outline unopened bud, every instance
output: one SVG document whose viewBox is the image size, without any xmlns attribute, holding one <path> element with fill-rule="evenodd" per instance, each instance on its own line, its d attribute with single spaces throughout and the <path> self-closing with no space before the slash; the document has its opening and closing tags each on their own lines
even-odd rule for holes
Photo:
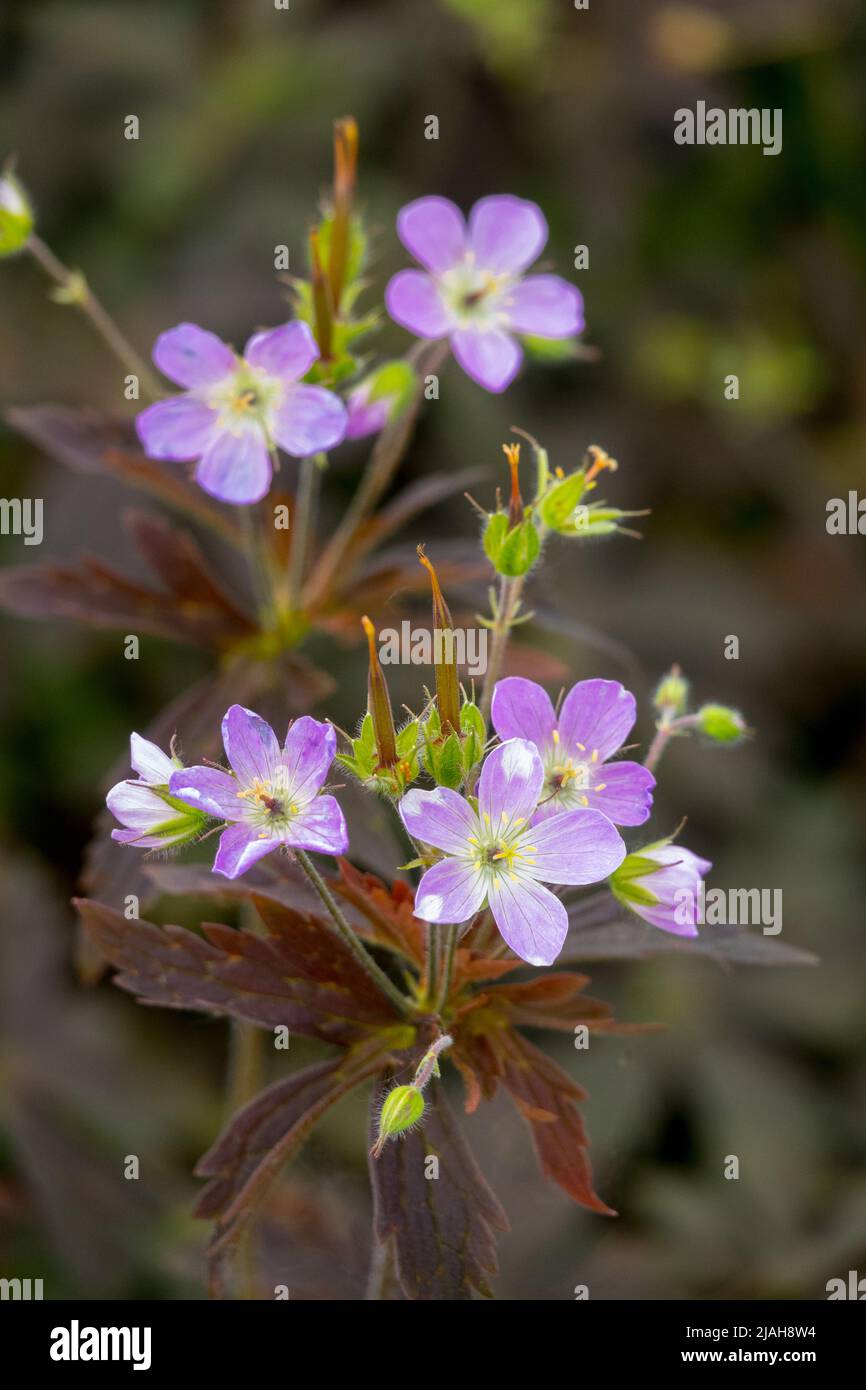
<svg viewBox="0 0 866 1390">
<path fill-rule="evenodd" d="M 23 249 L 33 229 L 34 219 L 32 208 L 23 187 L 11 171 L 8 169 L 0 173 L 0 257 L 9 256 Z"/>
<path fill-rule="evenodd" d="M 654 707 L 660 712 L 670 716 L 679 716 L 685 712 L 689 694 L 689 682 L 683 677 L 680 667 L 675 664 L 670 671 L 660 682 L 653 696 Z"/>
<path fill-rule="evenodd" d="M 706 704 L 696 714 L 696 726 L 700 732 L 715 742 L 724 743 L 733 743 L 739 741 L 747 731 L 746 723 L 738 711 L 718 704 Z"/>
<path fill-rule="evenodd" d="M 372 1157 L 378 1158 L 388 1139 L 393 1138 L 407 1131 L 420 1121 L 424 1113 L 425 1103 L 420 1090 L 416 1085 L 400 1085 L 391 1090 L 385 1098 L 379 1117 L 377 1142 L 371 1150 Z"/>
</svg>

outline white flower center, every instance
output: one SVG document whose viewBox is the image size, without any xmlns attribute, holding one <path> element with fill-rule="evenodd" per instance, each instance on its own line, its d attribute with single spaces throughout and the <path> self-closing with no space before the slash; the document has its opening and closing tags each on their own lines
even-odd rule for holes
<svg viewBox="0 0 866 1390">
<path fill-rule="evenodd" d="M 274 834 L 286 829 L 302 807 L 294 792 L 286 768 L 279 768 L 272 779 L 254 781 L 236 794 L 245 804 L 244 819 L 262 827 L 264 834 Z"/>
<path fill-rule="evenodd" d="M 589 751 L 582 745 L 576 745 L 579 756 L 564 749 L 557 730 L 551 745 L 546 749 L 544 757 L 545 783 L 541 804 L 553 803 L 561 810 L 587 807 L 589 803 L 587 791 L 599 792 L 605 790 L 606 782 L 597 779 L 602 769 L 597 748 Z"/>
<path fill-rule="evenodd" d="M 505 275 L 496 276 L 492 272 L 479 269 L 470 253 L 463 261 L 441 274 L 438 282 L 441 295 L 454 317 L 458 327 L 472 327 L 487 331 L 505 325 L 507 320 L 503 299 L 505 293 L 513 282 L 512 277 Z"/>
<path fill-rule="evenodd" d="M 510 819 L 501 814 L 498 823 L 492 823 L 490 816 L 486 814 L 476 817 L 476 833 L 470 836 L 467 860 L 475 870 L 483 875 L 488 891 L 497 886 L 502 879 L 518 880 L 521 870 L 531 870 L 535 863 L 536 848 L 532 841 L 532 830 L 523 817 Z"/>
<path fill-rule="evenodd" d="M 279 404 L 283 390 L 283 382 L 251 367 L 243 359 L 239 359 L 238 370 L 230 377 L 220 383 L 207 394 L 206 403 L 218 413 L 218 428 L 238 433 L 250 428 L 267 429 L 270 417 Z"/>
</svg>

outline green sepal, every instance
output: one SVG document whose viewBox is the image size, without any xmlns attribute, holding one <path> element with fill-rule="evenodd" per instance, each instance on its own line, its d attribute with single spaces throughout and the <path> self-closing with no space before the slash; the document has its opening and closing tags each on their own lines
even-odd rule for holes
<svg viewBox="0 0 866 1390">
<path fill-rule="evenodd" d="M 568 526 L 572 519 L 575 509 L 579 504 L 585 491 L 585 473 L 581 470 L 560 481 L 555 482 L 549 489 L 538 505 L 539 514 L 543 524 L 551 530 L 559 532 Z"/>
</svg>

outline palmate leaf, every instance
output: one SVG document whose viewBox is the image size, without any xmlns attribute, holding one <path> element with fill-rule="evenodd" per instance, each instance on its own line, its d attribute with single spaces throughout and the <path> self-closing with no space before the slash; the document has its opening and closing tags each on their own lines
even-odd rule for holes
<svg viewBox="0 0 866 1390">
<path fill-rule="evenodd" d="M 218 1220 L 210 1254 L 217 1254 L 224 1243 L 235 1238 L 285 1164 L 298 1150 L 319 1118 L 349 1091 L 397 1061 L 398 1028 L 392 1037 L 378 1036 L 359 1043 L 347 1052 L 313 1065 L 268 1087 L 231 1119 L 225 1131 L 197 1165 L 196 1175 L 212 1179 L 203 1191 L 195 1209 L 195 1216 Z"/>
<path fill-rule="evenodd" d="M 270 900 L 254 899 L 270 934 L 264 938 L 216 924 L 203 924 L 204 937 L 177 926 L 160 927 L 142 919 L 127 920 L 120 912 L 95 902 L 77 899 L 75 904 L 99 950 L 120 972 L 114 982 L 145 1003 L 230 1016 L 266 1027 L 287 1026 L 292 1032 L 347 1046 L 399 1021 L 392 1004 L 363 970 L 340 939 L 321 919 L 294 911 Z"/>
<path fill-rule="evenodd" d="M 590 980 L 587 976 L 570 973 L 558 973 L 515 984 L 487 985 L 485 992 L 490 1002 L 506 1006 L 512 1024 L 571 1032 L 576 1025 L 583 1023 L 590 1027 L 612 1021 L 612 1011 L 609 1004 L 581 993 Z"/>
<path fill-rule="evenodd" d="M 818 957 L 801 948 L 744 928 L 702 926 L 697 938 L 684 938 L 655 928 L 622 907 L 607 893 L 604 901 L 593 900 L 573 904 L 568 907 L 571 926 L 560 961 L 562 965 L 598 960 L 646 959 L 661 955 L 676 954 L 687 957 L 712 959 L 721 965 L 804 966 L 818 964 Z"/>
<path fill-rule="evenodd" d="M 146 492 L 201 522 L 234 544 L 240 543 L 240 529 L 231 511 L 213 500 L 194 483 L 186 466 L 150 460 L 142 451 L 131 420 L 114 417 L 92 410 L 47 404 L 8 410 L 6 417 L 12 427 L 55 460 L 76 472 L 105 474 Z"/>
<path fill-rule="evenodd" d="M 588 1139 L 576 1104 L 586 1099 L 586 1093 L 553 1061 L 514 1030 L 505 1030 L 496 1043 L 503 1065 L 502 1082 L 530 1127 L 542 1174 L 556 1183 L 577 1202 L 588 1209 L 607 1215 L 617 1214 L 595 1194 L 591 1166 L 588 1154 Z"/>
<path fill-rule="evenodd" d="M 508 1230 L 508 1219 L 483 1176 L 439 1086 L 430 1089 L 426 1111 L 419 1126 L 400 1141 L 388 1143 L 379 1158 L 369 1160 L 374 1197 L 374 1223 L 378 1241 L 392 1243 L 401 1287 L 408 1300 L 469 1300 L 475 1292 L 490 1296 L 489 1280 L 497 1274 L 495 1232 Z M 427 1178 L 427 1159 L 438 1158 L 438 1179 Z M 371 1115 L 371 1143 L 376 1137 L 377 1105 Z"/>
<path fill-rule="evenodd" d="M 123 519 L 137 546 L 162 584 L 158 589 L 131 579 L 100 559 L 84 555 L 70 562 L 50 562 L 11 567 L 0 574 L 0 604 L 15 615 L 34 618 L 70 620 L 97 627 L 117 628 L 164 637 L 173 641 L 223 649 L 255 634 L 254 620 L 234 603 L 216 578 L 191 534 L 154 515 L 132 510 Z"/>
</svg>

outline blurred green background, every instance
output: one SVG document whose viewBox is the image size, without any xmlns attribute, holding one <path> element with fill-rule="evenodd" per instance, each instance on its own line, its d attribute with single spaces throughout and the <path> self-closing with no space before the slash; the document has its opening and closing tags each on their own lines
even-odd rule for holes
<svg viewBox="0 0 866 1390">
<path fill-rule="evenodd" d="M 665 759 L 653 827 L 666 834 L 686 814 L 685 843 L 714 861 L 714 885 L 784 890 L 784 941 L 817 953 L 819 968 L 734 970 L 673 958 L 594 968 L 592 989 L 627 1019 L 663 1021 L 666 1032 L 558 1052 L 592 1096 L 586 1107 L 599 1191 L 622 1215 L 613 1222 L 584 1213 L 538 1179 L 527 1136 L 505 1099 L 466 1120 L 467 1134 L 513 1223 L 501 1246 L 500 1298 L 569 1299 L 577 1283 L 610 1298 L 823 1298 L 826 1280 L 866 1266 L 866 1013 L 864 1009 L 863 810 L 866 577 L 863 538 L 826 535 L 826 500 L 866 486 L 866 354 L 863 331 L 866 278 L 866 14 L 856 0 L 720 0 L 716 3 L 610 0 L 578 13 L 569 0 L 293 0 L 287 12 L 267 0 L 6 4 L 0 22 L 0 155 L 15 151 L 45 238 L 69 265 L 80 266 L 142 352 L 162 328 L 190 318 L 235 341 L 286 313 L 273 273 L 273 246 L 285 242 L 300 269 L 306 232 L 329 174 L 332 119 L 353 112 L 361 126 L 361 199 L 375 236 L 370 304 L 405 258 L 393 230 L 396 209 L 410 198 L 435 191 L 467 207 L 483 193 L 511 191 L 541 203 L 552 227 L 547 256 L 582 288 L 596 363 L 529 368 L 505 398 L 486 395 L 451 366 L 424 417 L 402 476 L 479 465 L 487 475 L 474 491 L 490 501 L 509 425 L 526 427 L 567 467 L 594 441 L 621 461 L 604 494 L 623 507 L 652 507 L 640 542 L 552 546 L 532 600 L 631 649 L 632 663 L 565 628 L 552 647 L 574 675 L 628 679 L 643 703 L 636 738 L 652 734 L 647 697 L 658 674 L 678 659 L 703 697 L 740 706 L 758 736 L 729 754 L 678 743 Z M 106 984 L 87 991 L 74 978 L 69 907 L 104 778 L 129 736 L 210 665 L 207 658 L 147 638 L 140 663 L 124 662 L 119 635 L 4 619 L 0 794 L 4 826 L 0 1158 L 0 1273 L 46 1278 L 46 1296 L 200 1298 L 204 1229 L 189 1220 L 193 1163 L 219 1129 L 226 1026 L 216 1021 L 143 1009 Z M 265 1230 L 266 1268 L 299 1298 L 359 1298 L 364 1285 L 369 1225 L 362 1096 L 333 1111 L 287 1176 Z M 49 401 L 118 408 L 118 371 L 85 322 L 49 301 L 36 267 L 22 259 L 0 265 L 0 377 L 3 407 Z M 68 472 L 0 426 L 1 494 L 45 498 L 46 537 L 40 551 L 0 537 L 3 564 L 93 552 L 128 562 L 117 515 L 131 497 L 117 484 Z M 676 147 L 672 112 L 701 98 L 711 105 L 783 108 L 784 150 Z M 351 725 L 364 699 L 362 658 L 322 650 L 341 682 L 326 712 Z M 415 540 L 474 535 L 473 513 L 451 504 L 412 530 Z M 365 454 L 348 447 L 336 459 L 325 520 L 335 519 Z M 381 350 L 404 352 L 408 336 L 386 322 Z M 140 1155 L 141 1180 L 123 1180 L 124 1155 Z M 140 141 L 123 139 L 123 116 L 140 116 Z M 740 401 L 723 399 L 726 374 L 739 374 Z M 722 1177 L 727 1154 L 740 1156 L 740 1181 Z M 575 245 L 589 246 L 589 269 L 572 271 Z M 423 138 L 429 114 L 439 116 L 439 141 Z M 730 634 L 741 641 L 737 662 L 722 655 Z"/>
</svg>

